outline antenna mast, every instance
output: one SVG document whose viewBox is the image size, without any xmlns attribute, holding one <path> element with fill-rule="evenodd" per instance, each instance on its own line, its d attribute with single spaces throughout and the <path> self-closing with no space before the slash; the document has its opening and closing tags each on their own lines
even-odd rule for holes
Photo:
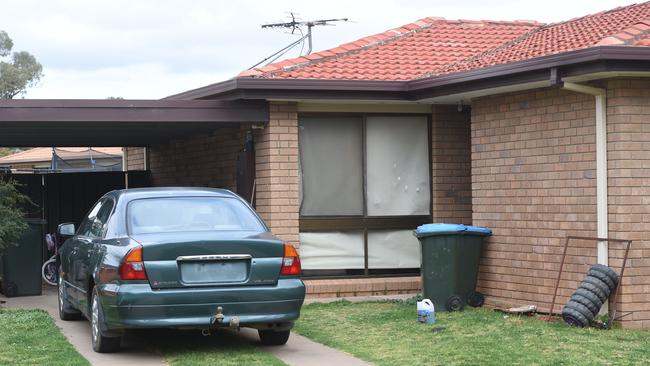
<svg viewBox="0 0 650 366">
<path fill-rule="evenodd" d="M 272 59 L 267 63 L 271 63 L 297 45 L 307 40 L 308 46 L 306 54 L 310 54 L 313 48 L 312 31 L 312 27 L 319 26 L 333 25 L 334 22 L 348 21 L 348 18 L 320 19 L 318 20 L 302 21 L 296 18 L 296 13 L 290 12 L 291 20 L 290 22 L 265 24 L 261 25 L 261 29 L 272 28 L 287 28 L 291 29 L 291 34 L 294 34 L 298 30 L 303 37 L 295 41 L 251 67 L 250 69 L 254 68 L 270 59 Z M 302 29 L 307 26 L 307 31 L 305 35 Z"/>
</svg>

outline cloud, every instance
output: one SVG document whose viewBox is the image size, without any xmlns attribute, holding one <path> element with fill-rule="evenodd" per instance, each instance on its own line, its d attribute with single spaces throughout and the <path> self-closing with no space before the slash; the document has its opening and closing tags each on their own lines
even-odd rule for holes
<svg viewBox="0 0 650 366">
<path fill-rule="evenodd" d="M 168 69 L 162 64 L 138 64 L 119 67 L 102 68 L 89 70 L 63 69 L 52 68 L 48 70 L 46 76 L 39 85 L 29 90 L 27 97 L 36 99 L 61 98 L 104 99 L 110 97 L 122 97 L 126 99 L 157 99 L 180 92 L 229 78 L 233 76 L 226 73 L 209 73 L 192 71 L 176 72 Z M 56 90 L 56 94 L 51 93 Z"/>
</svg>

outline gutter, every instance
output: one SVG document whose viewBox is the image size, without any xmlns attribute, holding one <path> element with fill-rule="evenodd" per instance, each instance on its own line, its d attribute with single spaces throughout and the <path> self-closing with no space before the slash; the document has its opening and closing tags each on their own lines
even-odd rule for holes
<svg viewBox="0 0 650 366">
<path fill-rule="evenodd" d="M 607 112 L 606 108 L 607 104 L 606 89 L 583 85 L 574 83 L 564 82 L 562 88 L 568 90 L 580 93 L 591 95 L 595 97 L 596 122 L 596 178 L 597 190 L 596 194 L 597 204 L 597 237 L 599 238 L 597 251 L 598 263 L 608 265 L 608 243 L 606 239 L 608 238 L 608 186 L 607 167 L 608 163 L 607 158 Z"/>
<path fill-rule="evenodd" d="M 239 77 L 169 96 L 163 99 L 172 100 L 213 99 L 261 99 L 272 100 L 293 99 L 316 100 L 321 99 L 417 101 L 429 98 L 433 96 L 454 94 L 459 90 L 468 91 L 477 90 L 496 85 L 501 86 L 548 79 L 548 70 L 554 67 L 560 69 L 562 76 L 570 76 L 601 71 L 628 71 L 633 70 L 650 71 L 650 47 L 610 46 L 598 46 L 476 69 L 429 77 L 421 79 L 391 81 L 369 80 L 284 79 Z"/>
</svg>

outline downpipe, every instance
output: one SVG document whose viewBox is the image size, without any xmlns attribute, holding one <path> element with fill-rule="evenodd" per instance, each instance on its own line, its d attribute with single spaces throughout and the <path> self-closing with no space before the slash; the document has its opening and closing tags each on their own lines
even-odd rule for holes
<svg viewBox="0 0 650 366">
<path fill-rule="evenodd" d="M 596 130 L 596 169 L 597 189 L 596 193 L 597 203 L 597 238 L 608 239 L 608 175 L 607 168 L 608 164 L 607 157 L 607 102 L 606 89 L 568 82 L 562 82 L 562 89 L 595 96 Z M 608 244 L 607 240 L 599 240 L 597 248 L 597 256 L 599 264 L 608 265 Z M 608 311 L 608 303 L 604 303 L 601 314 Z"/>
</svg>

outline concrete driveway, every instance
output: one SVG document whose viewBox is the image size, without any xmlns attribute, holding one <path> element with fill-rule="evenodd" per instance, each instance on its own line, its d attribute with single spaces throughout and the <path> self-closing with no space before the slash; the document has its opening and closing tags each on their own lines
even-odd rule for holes
<svg viewBox="0 0 650 366">
<path fill-rule="evenodd" d="M 3 305 L 11 308 L 42 309 L 48 312 L 76 350 L 94 366 L 112 365 L 135 365 L 142 366 L 157 365 L 166 365 L 162 355 L 150 346 L 156 343 L 156 337 L 173 337 L 175 343 L 191 345 L 196 339 L 196 334 L 185 332 L 130 332 L 122 339 L 122 349 L 119 353 L 103 354 L 97 353 L 92 350 L 90 339 L 90 327 L 87 320 L 69 321 L 63 321 L 59 319 L 57 305 L 57 296 L 55 287 L 48 286 L 44 288 L 42 296 L 6 298 L 0 295 L 0 299 L 7 302 Z M 259 347 L 273 354 L 287 364 L 293 366 L 306 365 L 310 366 L 341 365 L 352 366 L 368 364 L 348 354 L 317 343 L 294 333 L 285 346 L 277 347 Z M 256 331 L 251 329 L 243 329 L 239 332 L 224 332 L 220 336 L 240 338 L 253 344 L 259 344 L 259 339 Z"/>
</svg>

